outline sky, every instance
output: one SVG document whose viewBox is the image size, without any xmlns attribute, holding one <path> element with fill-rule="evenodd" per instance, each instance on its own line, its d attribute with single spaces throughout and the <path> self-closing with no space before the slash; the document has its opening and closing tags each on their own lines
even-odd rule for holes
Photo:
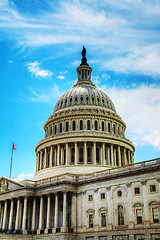
<svg viewBox="0 0 160 240">
<path fill-rule="evenodd" d="M 20 180 L 32 177 L 35 172 L 35 165 L 36 161 L 35 148 L 38 142 L 44 138 L 43 126 L 53 111 L 56 103 L 61 95 L 71 88 L 77 79 L 76 69 L 81 61 L 81 53 L 83 45 L 86 47 L 88 63 L 92 68 L 92 81 L 112 99 L 118 113 L 127 125 L 126 135 L 133 143 L 136 149 L 135 154 L 135 163 L 160 157 L 160 0 L 154 0 L 47 0 L 0 0 L 0 104 L 1 108 L 0 127 L 0 144 L 1 148 L 0 155 L 0 176 L 9 176 L 11 156 L 12 142 L 16 144 L 18 150 L 14 150 L 13 159 L 12 177 Z"/>
</svg>

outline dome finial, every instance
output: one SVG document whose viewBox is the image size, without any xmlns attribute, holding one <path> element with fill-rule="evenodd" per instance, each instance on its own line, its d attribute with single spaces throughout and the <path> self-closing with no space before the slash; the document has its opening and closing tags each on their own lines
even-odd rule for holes
<svg viewBox="0 0 160 240">
<path fill-rule="evenodd" d="M 81 61 L 82 61 L 80 65 L 80 66 L 83 65 L 88 65 L 87 62 L 86 53 L 86 49 L 83 45 L 83 49 L 81 53 L 82 57 Z"/>
</svg>

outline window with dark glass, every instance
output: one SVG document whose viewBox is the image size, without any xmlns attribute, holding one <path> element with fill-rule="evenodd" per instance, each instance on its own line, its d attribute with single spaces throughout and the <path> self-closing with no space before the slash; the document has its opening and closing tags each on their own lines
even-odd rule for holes
<svg viewBox="0 0 160 240">
<path fill-rule="evenodd" d="M 93 201 L 93 195 L 88 195 L 88 201 Z"/>
<path fill-rule="evenodd" d="M 70 102 L 72 102 L 72 98 L 70 98 Z"/>
<path fill-rule="evenodd" d="M 83 97 L 81 95 L 81 101 L 83 101 Z"/>
<path fill-rule="evenodd" d="M 122 195 L 122 191 L 118 191 L 117 194 L 120 198 Z"/>
<path fill-rule="evenodd" d="M 88 120 L 87 123 L 87 130 L 90 130 L 90 120 Z"/>
<path fill-rule="evenodd" d="M 108 124 L 108 132 L 112 131 L 111 130 L 111 126 L 109 122 Z"/>
<path fill-rule="evenodd" d="M 154 185 L 150 185 L 150 192 L 155 192 L 156 190 L 156 186 Z"/>
<path fill-rule="evenodd" d="M 70 123 L 66 122 L 66 131 L 70 130 L 69 129 L 69 124 Z"/>
<path fill-rule="evenodd" d="M 159 223 L 159 216 L 158 211 L 158 207 L 154 207 L 156 208 L 152 208 L 153 219 L 153 223 Z"/>
<path fill-rule="evenodd" d="M 120 133 L 119 129 L 120 129 L 118 126 L 118 136 Z"/>
<path fill-rule="evenodd" d="M 67 99 L 66 98 L 65 103 L 67 103 Z"/>
<path fill-rule="evenodd" d="M 83 161 L 83 148 L 79 148 L 79 162 L 82 163 Z"/>
<path fill-rule="evenodd" d="M 97 102 L 99 103 L 99 98 L 97 98 Z"/>
<path fill-rule="evenodd" d="M 83 122 L 84 121 L 80 120 L 80 130 L 83 130 Z"/>
<path fill-rule="evenodd" d="M 93 214 L 89 214 L 89 228 L 93 228 Z"/>
<path fill-rule="evenodd" d="M 102 99 L 102 103 L 104 104 L 104 99 Z"/>
<path fill-rule="evenodd" d="M 119 166 L 119 162 L 118 159 L 119 161 L 118 156 L 118 151 L 116 151 L 116 165 Z"/>
<path fill-rule="evenodd" d="M 87 101 L 89 101 L 89 97 L 87 95 L 86 100 Z"/>
<path fill-rule="evenodd" d="M 94 101 L 94 97 L 92 97 L 92 101 Z"/>
<path fill-rule="evenodd" d="M 99 162 L 99 148 L 96 148 L 96 162 Z"/>
<path fill-rule="evenodd" d="M 118 225 L 124 225 L 124 210 L 122 205 L 118 206 Z"/>
<path fill-rule="evenodd" d="M 60 123 L 60 133 L 62 133 L 62 123 Z"/>
<path fill-rule="evenodd" d="M 64 149 L 64 166 L 66 163 L 66 149 Z"/>
<path fill-rule="evenodd" d="M 115 134 L 116 133 L 115 129 L 115 125 L 113 125 L 113 133 Z"/>
<path fill-rule="evenodd" d="M 91 162 L 91 148 L 89 148 L 91 147 L 87 148 L 87 162 Z"/>
<path fill-rule="evenodd" d="M 142 209 L 137 209 L 136 212 L 137 220 L 137 224 L 142 224 Z"/>
<path fill-rule="evenodd" d="M 55 134 L 57 134 L 57 125 L 55 125 Z"/>
<path fill-rule="evenodd" d="M 78 100 L 76 96 L 75 99 L 76 102 Z"/>
<path fill-rule="evenodd" d="M 105 199 L 105 193 L 101 193 L 101 199 Z"/>
<path fill-rule="evenodd" d="M 95 128 L 96 131 L 98 128 L 98 122 L 96 121 L 94 122 Z"/>
<path fill-rule="evenodd" d="M 136 194 L 140 194 L 140 189 L 141 188 L 138 187 L 134 188 L 135 195 Z"/>
<path fill-rule="evenodd" d="M 75 161 L 75 148 L 72 148 L 71 153 L 71 162 L 74 163 Z"/>
<path fill-rule="evenodd" d="M 104 227 L 106 226 L 106 214 L 105 213 L 101 213 L 101 226 Z"/>
<path fill-rule="evenodd" d="M 104 131 L 104 122 L 100 123 L 102 124 L 102 131 Z"/>
<path fill-rule="evenodd" d="M 75 131 L 76 129 L 76 121 L 73 121 L 72 124 L 72 130 Z"/>
<path fill-rule="evenodd" d="M 52 166 L 55 166 L 55 152 L 53 150 L 52 159 Z"/>
</svg>

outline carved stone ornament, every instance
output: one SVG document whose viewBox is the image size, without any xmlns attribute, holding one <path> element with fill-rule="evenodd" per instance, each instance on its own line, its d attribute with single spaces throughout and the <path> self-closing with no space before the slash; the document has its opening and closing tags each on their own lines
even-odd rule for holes
<svg viewBox="0 0 160 240">
<path fill-rule="evenodd" d="M 0 184 L 0 192 L 4 192 L 8 190 L 8 182 L 6 180 L 2 180 Z"/>
</svg>

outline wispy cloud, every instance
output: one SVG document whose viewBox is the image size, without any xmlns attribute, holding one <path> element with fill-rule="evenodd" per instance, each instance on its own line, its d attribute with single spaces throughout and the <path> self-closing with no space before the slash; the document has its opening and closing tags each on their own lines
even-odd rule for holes
<svg viewBox="0 0 160 240">
<path fill-rule="evenodd" d="M 39 67 L 40 65 L 41 64 L 36 61 L 32 63 L 28 63 L 24 66 L 27 66 L 27 68 L 29 71 L 30 72 L 36 77 L 45 78 L 51 77 L 53 74 L 50 70 L 44 70 Z"/>
<path fill-rule="evenodd" d="M 59 79 L 64 79 L 66 78 L 62 75 L 60 75 L 56 78 Z"/>
<path fill-rule="evenodd" d="M 34 177 L 34 174 L 32 173 L 26 173 L 22 172 L 24 173 L 19 174 L 17 178 L 19 181 L 26 180 L 24 179 L 29 179 Z"/>
<path fill-rule="evenodd" d="M 149 144 L 155 147 L 160 150 L 160 126 L 159 122 L 160 110 L 160 88 L 153 86 L 145 86 L 143 85 L 139 87 L 134 89 L 119 89 L 115 87 L 108 89 L 104 86 L 100 88 L 105 92 L 113 101 L 116 107 L 118 113 L 127 124 L 127 137 L 134 140 L 134 144 L 144 145 L 145 144 Z"/>
</svg>

